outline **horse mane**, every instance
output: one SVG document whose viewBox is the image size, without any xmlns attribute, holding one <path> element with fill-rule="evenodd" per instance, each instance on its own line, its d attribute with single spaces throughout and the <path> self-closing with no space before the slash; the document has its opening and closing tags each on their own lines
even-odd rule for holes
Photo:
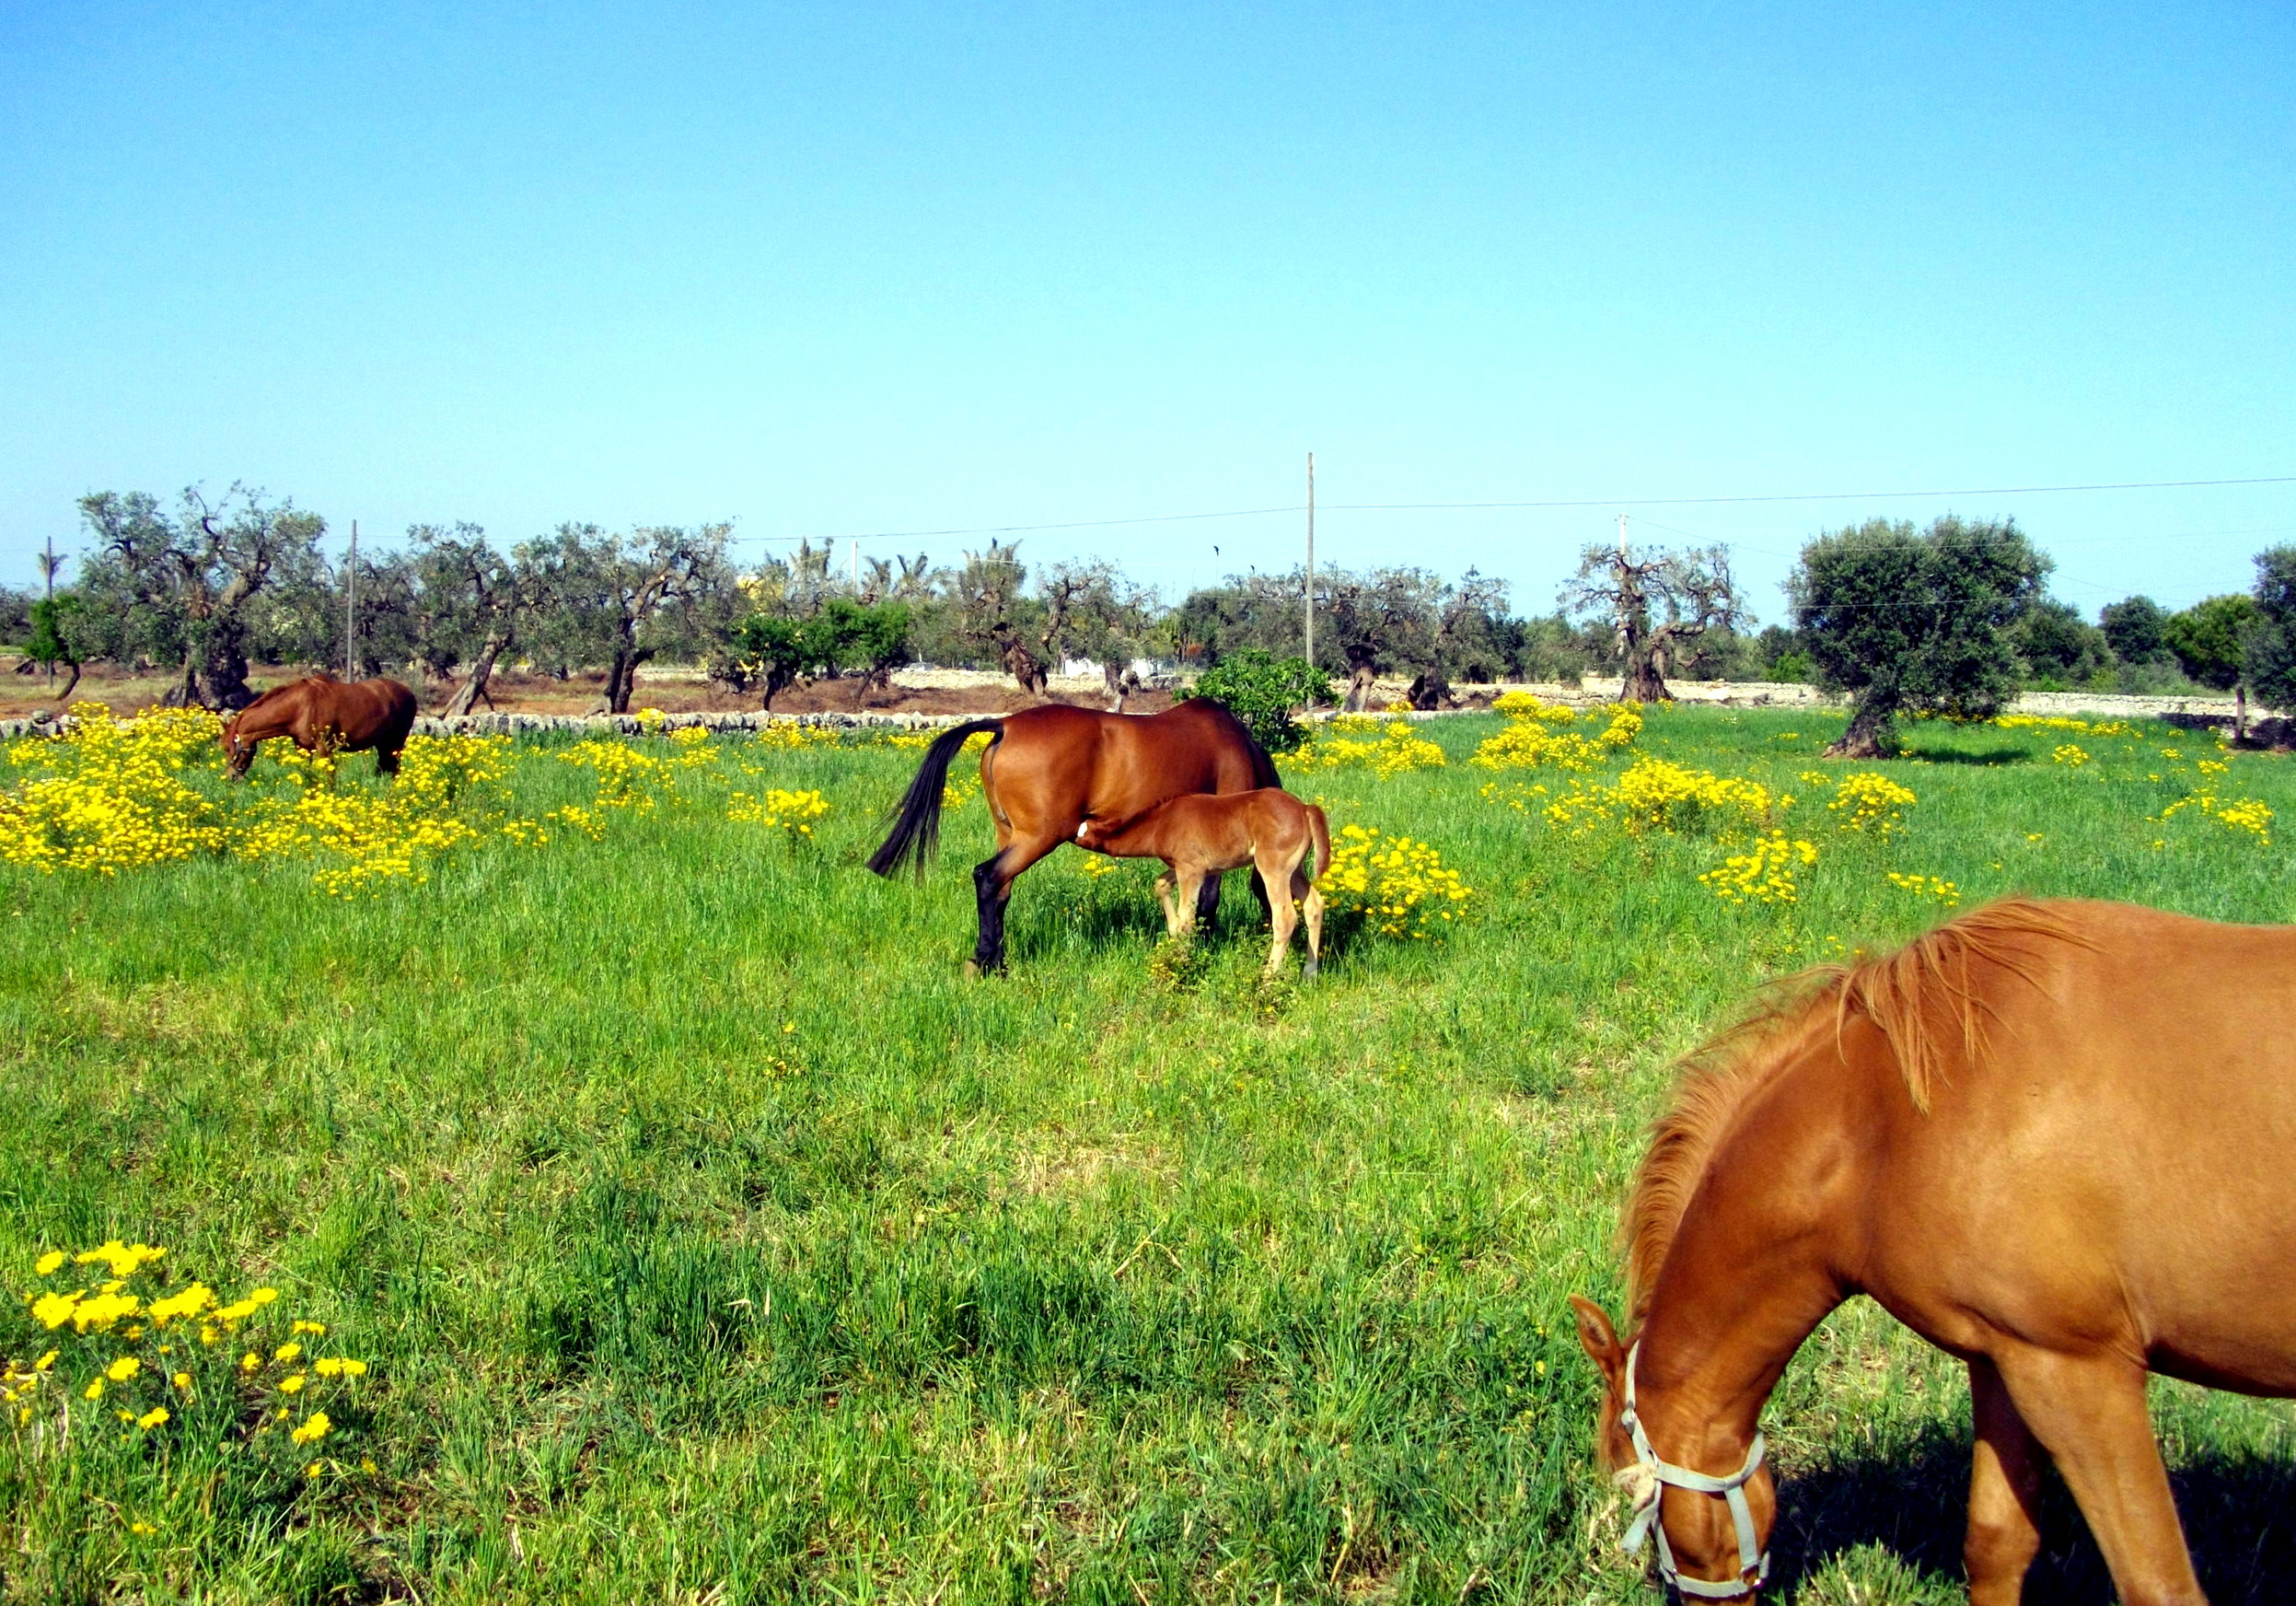
<svg viewBox="0 0 2296 1606">
<path fill-rule="evenodd" d="M 1853 1013 L 1864 1017 L 1886 1040 L 1916 1111 L 1927 1115 L 1932 1086 L 1955 1066 L 1979 1067 L 1985 1055 L 1985 1018 L 1997 1012 L 1973 972 L 1986 964 L 2038 987 L 2037 965 L 2053 948 L 2094 946 L 2058 906 L 2012 896 L 1962 916 L 1884 956 L 1809 969 L 1764 988 L 1746 1015 L 1680 1061 L 1672 1101 L 1652 1129 L 1652 1142 L 1637 1171 L 1621 1219 L 1620 1235 L 1626 1253 L 1627 1314 L 1631 1328 L 1642 1323 L 1660 1269 L 1714 1150 L 1751 1097 L 1811 1047 L 1829 1026 L 1838 1043 Z"/>
</svg>

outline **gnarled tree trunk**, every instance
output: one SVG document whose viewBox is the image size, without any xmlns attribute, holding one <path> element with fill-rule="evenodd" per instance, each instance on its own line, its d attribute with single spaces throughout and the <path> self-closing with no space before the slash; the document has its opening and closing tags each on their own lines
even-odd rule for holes
<svg viewBox="0 0 2296 1606">
<path fill-rule="evenodd" d="M 1014 678 L 1023 692 L 1038 696 L 1046 695 L 1048 680 L 1046 669 L 1017 634 L 1007 633 L 1000 644 L 1000 655 L 1004 668 Z"/>
<path fill-rule="evenodd" d="M 449 716 L 469 715 L 474 710 L 476 702 L 483 698 L 492 709 L 494 704 L 488 689 L 492 672 L 499 655 L 508 645 L 507 635 L 490 635 L 485 641 L 464 682 L 452 696 L 443 712 Z"/>
<path fill-rule="evenodd" d="M 1416 678 L 1407 692 L 1407 699 L 1414 709 L 1420 711 L 1433 711 L 1443 708 L 1451 699 L 1451 688 L 1446 677 L 1439 670 L 1430 669 Z"/>
<path fill-rule="evenodd" d="M 1888 756 L 1894 734 L 1894 704 L 1877 700 L 1861 699 L 1853 710 L 1852 716 L 1844 735 L 1824 750 L 1824 756 L 1858 759 L 1876 759 Z"/>
</svg>

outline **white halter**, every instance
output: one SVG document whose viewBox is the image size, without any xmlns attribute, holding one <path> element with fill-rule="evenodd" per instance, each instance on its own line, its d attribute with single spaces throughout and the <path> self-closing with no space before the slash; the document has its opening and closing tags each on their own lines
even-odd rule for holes
<svg viewBox="0 0 2296 1606">
<path fill-rule="evenodd" d="M 1636 1410 L 1635 1371 L 1640 1342 L 1628 1351 L 1620 1425 L 1629 1433 L 1638 1463 L 1620 1477 L 1635 1485 L 1635 1515 L 1621 1546 L 1628 1554 L 1639 1554 L 1647 1538 L 1655 1537 L 1658 1569 L 1662 1579 L 1685 1596 L 1725 1600 L 1750 1596 L 1767 1581 L 1769 1565 L 1769 1553 L 1757 1547 L 1752 1515 L 1742 1487 L 1761 1466 L 1766 1453 L 1765 1437 L 1757 1430 L 1742 1468 L 1730 1477 L 1717 1478 L 1667 1463 L 1656 1456 Z M 1659 1512 L 1664 1485 L 1725 1498 L 1734 1526 L 1741 1570 L 1735 1582 L 1719 1583 L 1682 1577 L 1676 1567 Z"/>
</svg>

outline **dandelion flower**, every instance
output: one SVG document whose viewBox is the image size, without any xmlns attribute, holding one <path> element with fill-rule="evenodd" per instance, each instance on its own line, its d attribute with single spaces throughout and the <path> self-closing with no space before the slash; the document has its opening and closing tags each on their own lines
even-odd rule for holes
<svg viewBox="0 0 2296 1606">
<path fill-rule="evenodd" d="M 130 1356 L 121 1357 L 110 1364 L 106 1369 L 105 1376 L 111 1381 L 123 1382 L 134 1377 L 141 1369 L 141 1362 L 136 1356 Z"/>
<path fill-rule="evenodd" d="M 326 1437 L 331 1430 L 331 1422 L 324 1411 L 314 1411 L 290 1433 L 291 1441 L 299 1446 L 314 1444 Z"/>
<path fill-rule="evenodd" d="M 65 1256 L 62 1251 L 51 1251 L 40 1258 L 36 1263 L 36 1271 L 39 1275 L 45 1276 L 52 1274 L 64 1263 Z"/>
<path fill-rule="evenodd" d="M 281 1379 L 279 1387 L 283 1393 L 292 1394 L 299 1392 L 306 1386 L 307 1375 L 298 1373 Z"/>
<path fill-rule="evenodd" d="M 299 1344 L 289 1343 L 281 1345 L 275 1350 L 273 1359 L 278 1362 L 289 1362 L 299 1356 L 302 1352 L 302 1347 Z"/>
<path fill-rule="evenodd" d="M 136 1426 L 143 1430 L 148 1431 L 163 1425 L 170 1419 L 170 1414 L 165 1406 L 154 1408 L 136 1419 Z"/>
<path fill-rule="evenodd" d="M 104 1391 L 104 1382 L 99 1379 L 91 1380 L 83 1392 L 83 1398 L 92 1401 L 100 1399 Z"/>
</svg>

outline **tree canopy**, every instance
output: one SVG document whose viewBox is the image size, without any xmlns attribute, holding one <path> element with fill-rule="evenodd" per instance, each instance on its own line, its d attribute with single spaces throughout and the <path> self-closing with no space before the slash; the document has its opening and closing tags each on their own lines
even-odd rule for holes
<svg viewBox="0 0 2296 1606">
<path fill-rule="evenodd" d="M 1899 715 L 1934 713 L 1962 717 L 1989 717 L 2018 687 L 2020 668 L 2009 633 L 2040 599 L 2050 564 L 2012 522 L 1971 521 L 1946 516 L 1920 532 L 1909 522 L 1878 519 L 1818 537 L 1805 547 L 1787 585 L 1795 626 L 1823 687 L 1852 695 L 1850 727 L 1829 752 L 1869 758 L 1894 749 Z"/>
</svg>

